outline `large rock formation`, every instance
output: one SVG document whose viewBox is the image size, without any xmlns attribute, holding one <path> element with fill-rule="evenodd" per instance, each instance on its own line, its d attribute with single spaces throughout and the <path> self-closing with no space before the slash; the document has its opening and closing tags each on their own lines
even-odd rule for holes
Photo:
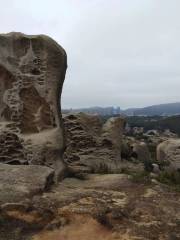
<svg viewBox="0 0 180 240">
<path fill-rule="evenodd" d="M 171 170 L 179 170 L 180 172 L 180 139 L 170 139 L 168 140 L 163 142 L 158 145 L 157 150 L 157 159 L 160 164 L 165 165 Z"/>
<path fill-rule="evenodd" d="M 64 147 L 64 141 L 61 118 L 60 105 L 60 99 L 62 87 L 65 76 L 67 60 L 65 51 L 52 39 L 43 35 L 32 36 L 19 33 L 0 34 L 0 141 L 1 145 L 0 152 L 0 162 L 12 164 L 39 164 L 53 167 L 62 171 L 63 167 L 62 155 Z"/>
<path fill-rule="evenodd" d="M 105 173 L 118 172 L 121 168 L 121 143 L 124 125 L 125 122 L 124 119 L 118 117 L 109 119 L 104 125 L 98 116 L 81 113 L 75 114 L 65 115 L 63 118 L 66 131 L 67 139 L 67 148 L 65 154 L 65 160 L 71 173 L 75 174 L 82 173 L 93 173 L 91 172 L 100 173 L 98 172 Z"/>
</svg>

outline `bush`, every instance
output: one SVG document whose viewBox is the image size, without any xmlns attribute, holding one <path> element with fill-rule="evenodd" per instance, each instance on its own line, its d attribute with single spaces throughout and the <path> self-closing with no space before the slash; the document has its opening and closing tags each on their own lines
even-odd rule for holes
<svg viewBox="0 0 180 240">
<path fill-rule="evenodd" d="M 131 173 L 129 169 L 127 167 L 123 167 L 122 166 L 121 171 L 120 173 L 125 174 L 130 174 Z"/>
<path fill-rule="evenodd" d="M 158 177 L 157 180 L 162 183 L 170 185 L 180 185 L 180 172 L 176 171 L 177 172 L 172 172 L 162 171 Z"/>
<path fill-rule="evenodd" d="M 138 183 L 150 183 L 151 181 L 151 179 L 149 175 L 149 172 L 145 171 L 140 172 L 132 173 L 131 177 L 132 175 L 132 181 Z"/>
<path fill-rule="evenodd" d="M 151 172 L 153 169 L 152 162 L 153 164 L 152 160 L 147 160 L 143 162 L 144 166 L 144 170 L 147 172 Z"/>
</svg>

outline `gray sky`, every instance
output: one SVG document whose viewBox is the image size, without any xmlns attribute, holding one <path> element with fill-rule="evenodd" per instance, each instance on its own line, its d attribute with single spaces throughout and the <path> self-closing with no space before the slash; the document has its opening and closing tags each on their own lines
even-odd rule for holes
<svg viewBox="0 0 180 240">
<path fill-rule="evenodd" d="M 62 107 L 67 108 L 71 107 L 104 106 L 118 105 L 123 108 L 132 107 L 139 107 L 159 103 L 176 102 L 180 100 L 180 0 L 28 0 L 0 0 L 1 4 L 0 25 L 0 32 L 20 31 L 29 34 L 37 34 L 41 33 L 46 34 L 52 37 L 64 47 L 68 55 L 68 69 L 64 86 L 62 98 Z"/>
</svg>

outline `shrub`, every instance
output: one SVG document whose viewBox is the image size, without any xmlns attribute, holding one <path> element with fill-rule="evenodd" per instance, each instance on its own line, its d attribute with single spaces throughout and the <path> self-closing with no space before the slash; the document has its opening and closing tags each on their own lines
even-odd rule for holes
<svg viewBox="0 0 180 240">
<path fill-rule="evenodd" d="M 180 185 L 180 172 L 177 171 L 173 172 L 162 171 L 158 177 L 157 180 L 162 183 L 170 185 Z"/>
<path fill-rule="evenodd" d="M 141 171 L 141 172 L 132 173 L 131 177 L 132 175 L 132 181 L 138 183 L 150 183 L 151 179 L 150 180 L 149 172 L 145 171 Z"/>
<path fill-rule="evenodd" d="M 144 166 L 144 170 L 147 172 L 151 172 L 153 170 L 153 166 L 152 165 L 153 161 L 150 159 L 148 160 L 146 160 L 143 162 Z"/>
</svg>

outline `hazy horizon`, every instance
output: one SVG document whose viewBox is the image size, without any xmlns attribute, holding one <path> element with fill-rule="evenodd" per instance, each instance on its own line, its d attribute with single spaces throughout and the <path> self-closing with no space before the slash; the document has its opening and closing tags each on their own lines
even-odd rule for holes
<svg viewBox="0 0 180 240">
<path fill-rule="evenodd" d="M 123 108 L 119 105 L 112 105 L 102 106 L 96 105 L 92 106 L 78 107 L 74 107 L 66 108 L 62 107 L 63 110 L 76 109 L 86 109 L 99 107 L 102 108 L 114 107 L 115 108 L 120 107 L 121 110 L 126 110 L 136 108 L 143 108 L 150 107 L 158 105 L 174 104 L 180 104 L 180 100 L 179 102 L 175 102 L 163 103 L 158 104 L 158 103 L 156 104 L 143 106 L 141 107 L 133 107 Z"/>
<path fill-rule="evenodd" d="M 29 34 L 45 34 L 50 36 L 56 40 L 67 52 L 68 58 L 68 69 L 62 95 L 62 108 L 75 108 L 91 106 L 119 106 L 123 109 L 148 106 L 170 102 L 180 102 L 180 69 L 179 65 L 180 59 L 180 13 L 179 15 L 180 4 L 180 0 L 118 0 L 107 1 L 99 0 L 54 0 L 53 2 L 49 0 L 30 1 L 16 0 L 6 0 L 1 3 L 1 14 L 0 19 L 2 23 L 0 27 L 0 32 L 4 33 L 13 31 L 22 32 Z"/>
</svg>

